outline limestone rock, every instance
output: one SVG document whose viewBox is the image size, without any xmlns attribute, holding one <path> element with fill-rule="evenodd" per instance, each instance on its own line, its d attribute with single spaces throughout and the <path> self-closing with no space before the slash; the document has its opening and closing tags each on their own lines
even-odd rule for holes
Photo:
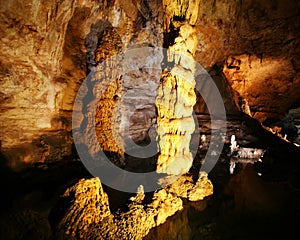
<svg viewBox="0 0 300 240">
<path fill-rule="evenodd" d="M 163 107 L 177 110 L 169 116 L 179 113 L 189 115 L 191 111 L 189 107 L 195 101 L 185 95 L 192 95 L 194 60 L 202 65 L 214 78 L 223 96 L 229 114 L 235 113 L 236 109 L 241 110 L 262 121 L 274 118 L 281 119 L 291 106 L 299 106 L 299 72 L 300 66 L 299 55 L 299 1 L 290 0 L 288 5 L 284 0 L 274 1 L 270 0 L 236 1 L 229 0 L 215 1 L 172 1 L 136 0 L 102 1 L 80 0 L 74 1 L 64 0 L 60 1 L 52 0 L 42 2 L 35 0 L 12 0 L 0 2 L 0 46 L 1 50 L 0 65 L 1 149 L 6 158 L 10 167 L 18 170 L 42 159 L 57 161 L 72 153 L 72 142 L 71 137 L 64 145 L 61 152 L 55 147 L 55 152 L 58 156 L 44 154 L 44 146 L 37 144 L 43 136 L 51 136 L 70 133 L 72 129 L 72 121 L 71 117 L 75 96 L 90 67 L 116 53 L 118 49 L 146 46 L 173 48 L 176 53 L 167 52 L 168 61 L 178 65 L 171 69 L 173 75 L 177 75 L 177 82 L 172 80 L 172 90 L 175 82 L 179 87 L 178 94 L 168 94 L 166 90 L 156 92 L 160 77 L 145 68 L 126 74 L 132 78 L 122 79 L 121 94 L 113 87 L 108 90 L 109 100 L 107 105 L 99 103 L 99 108 L 111 106 L 111 99 L 116 98 L 121 106 L 114 109 L 124 117 L 115 116 L 122 136 L 128 135 L 134 140 L 140 141 L 156 135 L 153 130 L 156 125 L 155 97 L 165 95 L 172 101 L 182 95 L 187 101 L 181 105 L 171 105 L 165 100 L 161 102 L 161 111 L 167 112 Z M 76 129 L 84 122 L 82 109 L 78 106 L 81 116 L 73 122 Z M 196 109 L 202 113 L 208 110 L 198 96 Z M 100 141 L 105 142 L 109 137 L 97 130 Z M 153 61 L 154 57 L 162 55 L 153 52 L 148 60 Z M 182 68 L 178 68 L 180 56 L 189 56 L 181 59 Z M 204 85 L 206 95 L 211 98 L 209 89 Z M 99 123 L 111 116 L 109 111 Z M 185 82 L 190 84 L 180 84 L 182 74 Z M 110 143 L 115 150 L 118 144 Z M 99 30 L 97 34 L 93 30 L 96 26 Z M 99 38 L 103 42 L 97 47 Z M 100 90 L 98 83 L 96 93 Z M 109 68 L 117 68 L 111 64 Z M 114 49 L 110 45 L 117 45 Z"/>
<path fill-rule="evenodd" d="M 203 200 L 204 198 L 213 194 L 213 186 L 211 182 L 208 178 L 208 177 L 207 173 L 203 172 L 200 172 L 200 174 L 199 178 L 196 183 L 193 187 L 189 192 L 188 195 L 188 199 L 191 201 L 196 201 Z"/>
<path fill-rule="evenodd" d="M 146 212 L 153 214 L 154 212 L 156 226 L 157 226 L 165 222 L 168 217 L 174 215 L 175 213 L 183 208 L 183 203 L 181 199 L 177 196 L 176 195 L 169 192 L 164 189 L 163 189 L 154 193 L 152 201 L 147 207 L 149 208 Z"/>
<path fill-rule="evenodd" d="M 108 198 L 107 194 L 103 191 L 101 183 L 98 178 L 94 178 L 90 179 L 82 179 L 76 184 L 67 190 L 62 197 L 71 200 L 70 205 L 65 214 L 65 215 L 58 225 L 58 229 L 62 229 L 67 235 L 82 237 L 85 230 L 86 232 L 90 225 L 99 223 L 100 222 L 111 214 L 110 212 Z"/>
<path fill-rule="evenodd" d="M 158 89 L 157 93 L 156 104 L 158 111 L 158 126 L 157 131 L 159 138 L 160 153 L 157 163 L 157 171 L 169 174 L 173 174 L 177 175 L 187 173 L 192 165 L 193 158 L 189 148 L 191 136 L 195 129 L 192 115 L 194 106 L 196 102 L 196 95 L 194 91 L 196 82 L 194 78 L 195 70 L 195 64 L 192 57 L 195 53 L 198 42 L 195 30 L 193 25 L 197 18 L 198 13 L 199 1 L 188 1 L 172 2 L 165 0 L 163 3 L 165 7 L 165 24 L 164 29 L 167 33 L 172 29 L 178 31 L 178 35 L 172 39 L 166 39 L 165 46 L 167 46 L 167 57 L 166 61 L 173 67 L 167 71 L 163 72 L 161 84 Z"/>
<path fill-rule="evenodd" d="M 191 176 L 182 176 L 175 182 L 169 186 L 160 190 L 155 191 L 151 201 L 146 204 L 144 201 L 145 196 L 142 185 L 140 186 L 136 195 L 130 198 L 130 201 L 125 212 L 120 209 L 113 214 L 110 213 L 107 195 L 103 190 L 100 182 L 98 178 L 86 179 L 82 179 L 73 186 L 66 190 L 62 198 L 68 201 L 68 207 L 61 205 L 57 206 L 58 209 L 62 208 L 66 211 L 61 219 L 59 217 L 55 220 L 57 224 L 53 226 L 56 230 L 57 234 L 56 238 L 69 239 L 91 239 L 95 238 L 100 239 L 142 239 L 149 233 L 150 229 L 163 224 L 167 219 L 178 211 L 183 209 L 183 202 L 181 198 L 186 198 L 192 201 L 202 200 L 203 198 L 212 194 L 212 185 L 205 173 L 201 173 L 199 180 L 194 184 Z"/>
<path fill-rule="evenodd" d="M 297 77 L 292 81 L 294 72 L 293 65 L 289 59 L 270 58 L 266 57 L 262 58 L 255 55 L 242 55 L 238 56 L 232 56 L 227 59 L 223 71 L 228 81 L 232 87 L 236 95 L 235 96 L 236 105 L 243 111 L 249 115 L 263 122 L 269 117 L 278 118 L 280 119 L 282 115 L 280 113 L 284 112 L 290 106 L 292 99 L 296 98 L 295 91 L 296 88 L 299 93 L 300 89 L 299 85 L 300 81 Z M 268 104 L 260 105 L 263 102 Z M 278 72 L 275 77 L 274 72 Z M 277 111 L 272 110 L 276 107 Z M 271 78 L 273 82 L 269 82 Z"/>
<path fill-rule="evenodd" d="M 167 187 L 167 191 L 172 193 L 183 198 L 186 198 L 191 201 L 196 201 L 203 200 L 204 198 L 213 194 L 213 186 L 211 182 L 208 178 L 207 173 L 203 172 L 200 172 L 200 175 L 198 179 L 195 184 L 194 182 L 191 175 L 184 175 L 180 177 L 173 183 Z"/>
<path fill-rule="evenodd" d="M 128 206 L 128 211 L 124 212 L 119 210 L 113 215 L 110 213 L 107 195 L 103 191 L 100 181 L 96 178 L 90 179 L 82 179 L 76 184 L 67 190 L 62 197 L 70 200 L 70 206 L 62 219 L 55 219 L 58 221 L 57 230 L 58 234 L 65 239 L 77 237 L 81 239 L 88 239 L 97 237 L 97 239 L 141 239 L 148 233 L 150 229 L 166 221 L 167 218 L 182 209 L 182 200 L 174 194 L 167 192 L 163 189 L 154 193 L 153 200 L 148 206 L 143 205 L 144 194 L 141 186 L 137 195 L 131 198 L 131 201 Z"/>
<path fill-rule="evenodd" d="M 161 5 L 156 1 L 141 2 L 137 5 L 134 0 L 130 9 L 124 0 L 111 2 L 83 0 L 69 1 L 48 1 L 42 3 L 34 0 L 25 2 L 20 0 L 16 0 L 8 2 L 1 2 L 0 16 L 3 20 L 0 24 L 0 46 L 2 54 L 0 60 L 1 64 L 0 69 L 1 140 L 1 149 L 9 161 L 8 165 L 13 168 L 18 169 L 34 162 L 39 162 L 41 157 L 34 154 L 44 150 L 33 144 L 42 136 L 57 131 L 59 136 L 61 131 L 71 132 L 72 128 L 72 113 L 74 101 L 79 88 L 91 67 L 117 53 L 120 49 L 125 50 L 130 45 L 138 46 L 145 45 L 162 46 L 162 20 L 163 13 Z M 114 150 L 120 151 L 123 147 L 117 136 L 115 142 L 110 138 L 112 130 L 119 126 L 121 113 L 125 115 L 138 112 L 146 121 L 138 122 L 135 114 L 131 119 L 121 119 L 130 126 L 130 135 L 139 140 L 147 139 L 149 129 L 155 125 L 156 112 L 154 107 L 156 84 L 160 79 L 150 74 L 148 80 L 145 73 L 143 84 L 136 85 L 136 80 L 124 89 L 117 83 L 109 88 L 103 96 L 111 99 L 106 102 L 99 102 L 99 109 L 108 109 L 102 117 L 101 112 L 97 115 L 97 135 L 101 144 L 104 142 Z M 128 101 L 123 109 L 116 104 L 121 91 L 126 91 L 132 89 L 130 94 L 133 98 Z M 79 128 L 84 120 L 82 109 L 78 105 L 79 118 L 73 121 L 75 127 Z M 102 124 L 105 120 L 104 126 L 109 127 L 106 133 L 98 129 L 104 130 Z M 98 84 L 95 89 L 95 97 L 100 89 Z M 68 141 L 67 146 L 72 150 L 72 141 Z M 114 106 L 114 113 L 107 107 Z M 19 157 L 12 157 L 12 151 Z M 115 70 L 117 66 L 107 66 Z M 143 17 L 147 17 L 145 26 Z M 115 80 L 112 75 L 109 79 Z M 140 104 L 136 105 L 138 99 Z M 109 118 L 113 115 L 115 119 Z M 99 31 L 95 32 L 96 27 Z M 57 158 L 52 160 L 61 160 Z"/>
<path fill-rule="evenodd" d="M 170 174 L 179 175 L 185 172 L 188 172 L 192 165 L 193 160 L 192 155 L 191 153 L 187 153 L 184 155 L 180 154 L 176 154 L 176 156 L 173 156 L 160 154 L 157 161 L 157 172 Z M 180 145 L 176 147 L 181 147 L 181 145 Z"/>
<path fill-rule="evenodd" d="M 169 0 L 164 0 L 163 3 L 164 8 L 165 6 L 166 19 L 165 28 L 168 28 L 171 20 L 176 16 L 177 17 L 186 18 L 188 22 L 190 25 L 194 25 L 196 22 L 198 15 L 198 10 L 200 7 L 200 2 L 199 0 L 193 1 L 186 0 L 178 2 L 173 1 Z"/>
</svg>

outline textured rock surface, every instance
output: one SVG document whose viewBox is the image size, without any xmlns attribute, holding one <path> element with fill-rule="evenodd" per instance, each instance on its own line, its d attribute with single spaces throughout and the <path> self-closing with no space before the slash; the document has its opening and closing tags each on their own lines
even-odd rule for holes
<svg viewBox="0 0 300 240">
<path fill-rule="evenodd" d="M 299 16 L 300 2 L 296 0 L 247 0 L 243 1 L 225 0 L 174 1 L 138 0 L 60 0 L 38 1 L 9 0 L 0 2 L 0 130 L 1 162 L 7 158 L 9 167 L 18 170 L 34 162 L 43 162 L 42 167 L 47 167 L 47 163 L 59 160 L 72 154 L 71 115 L 75 96 L 87 73 L 114 54 L 136 46 L 148 46 L 169 47 L 175 50 L 189 50 L 196 60 L 211 73 L 222 93 L 229 115 L 238 109 L 262 121 L 274 119 L 278 122 L 288 111 L 296 119 L 294 123 L 299 130 L 299 111 L 294 109 L 299 107 L 300 25 Z M 67 204 L 74 193 L 80 201 L 63 208 L 67 213 L 59 228 L 64 232 L 69 231 L 69 235 L 63 235 L 67 239 L 86 238 L 121 239 L 141 239 L 149 229 L 156 226 L 183 206 L 178 195 L 201 197 L 212 192 L 209 181 L 202 181 L 196 184 L 207 186 L 207 192 L 196 188 L 192 191 L 187 190 L 179 179 L 180 192 L 178 186 L 171 194 L 167 188 L 155 193 L 153 201 L 145 206 L 141 204 L 144 194 L 139 194 L 128 207 L 128 211 L 111 214 L 107 204 L 108 200 L 97 182 L 87 182 L 86 190 L 83 182 L 77 185 L 81 192 L 73 188 L 64 196 Z M 157 117 L 154 101 L 159 81 L 154 73 L 143 67 L 127 74 L 127 78 L 109 77 L 113 84 L 98 104 L 98 110 L 95 114 L 98 139 L 103 148 L 119 152 L 122 145 L 117 138 L 111 139 L 112 132 L 119 130 L 122 137 L 129 137 L 135 141 L 141 141 L 149 137 Z M 229 122 L 227 135 L 237 135 L 239 145 L 259 142 L 273 151 L 273 157 L 278 155 L 282 163 L 278 165 L 273 174 L 294 185 L 296 194 L 299 189 L 298 167 L 291 170 L 293 178 L 287 179 L 286 167 L 293 168 L 287 161 L 298 161 L 298 151 L 267 134 L 262 134 L 257 122 L 253 125 L 248 118 Z M 48 222 L 34 212 L 28 210 L 22 214 L 13 214 L 10 220 L 1 225 L 4 237 L 9 233 L 13 239 L 27 237 L 45 239 L 50 233 Z M 243 206 L 257 207 L 252 203 L 261 203 L 261 198 L 266 192 L 263 187 L 256 189 L 259 194 L 252 196 L 252 201 L 245 202 L 240 176 L 249 182 L 245 176 L 238 175 L 231 188 L 237 190 L 236 200 Z M 176 155 L 174 145 L 182 145 L 180 149 L 188 150 L 189 140 L 188 133 L 186 138 L 162 138 L 162 151 L 167 157 L 161 161 L 166 162 L 169 154 Z M 189 118 L 179 130 L 177 122 L 160 120 L 160 134 L 194 130 Z M 172 77 L 166 73 L 162 78 L 173 89 L 175 73 L 192 74 L 192 69 L 183 70 L 178 66 L 172 66 Z M 207 137 L 200 147 L 207 147 L 211 130 L 209 118 L 200 121 L 200 130 Z M 174 116 L 181 114 L 188 116 L 195 99 L 192 95 L 187 107 L 177 108 L 172 104 Z M 205 105 L 198 95 L 197 113 L 208 113 Z M 277 193 L 263 199 L 264 203 L 259 208 L 279 197 Z M 183 96 L 195 86 L 180 85 Z M 294 207 L 288 207 L 291 213 L 299 212 L 298 196 Z M 85 111 L 75 124 L 77 128 L 84 123 Z M 93 39 L 89 38 L 94 25 L 99 27 Z M 171 102 L 176 98 L 165 89 L 159 93 L 169 95 Z M 114 70 L 109 67 L 101 73 L 113 74 Z M 162 98 L 161 106 L 168 106 L 168 100 Z M 52 186 L 53 182 L 47 178 L 45 186 Z M 101 89 L 102 84 L 95 79 L 94 84 Z M 187 170 L 188 164 L 174 168 Z M 264 186 L 260 180 L 252 186 Z M 73 222 L 71 227 L 66 226 L 65 222 Z M 282 208 L 285 213 L 287 204 L 282 204 Z M 187 163 L 192 160 L 187 153 Z M 101 205 L 94 199 L 102 199 Z M 96 41 L 89 46 L 88 40 Z M 89 127 L 94 127 L 92 118 Z M 186 179 L 189 186 L 192 179 Z M 100 96 L 95 91 L 92 96 Z M 9 184 L 3 188 L 11 188 Z M 61 174 L 60 169 L 54 170 Z M 237 182 L 242 188 L 236 187 Z M 101 215 L 103 207 L 105 214 Z M 82 230 L 88 226 L 88 231 Z M 286 152 L 290 153 L 287 159 Z"/>
<path fill-rule="evenodd" d="M 299 98 L 300 88 L 300 78 L 295 75 L 295 71 L 292 63 L 290 59 L 260 57 L 253 55 L 242 55 L 238 56 L 232 56 L 227 59 L 223 71 L 231 86 L 235 93 L 236 105 L 245 113 L 263 122 L 268 118 L 266 117 L 281 118 L 283 113 Z"/>
<path fill-rule="evenodd" d="M 155 101 L 157 93 L 156 94 L 161 74 L 160 64 L 163 59 L 161 49 L 149 48 L 146 44 L 145 48 L 142 46 L 125 55 L 125 63 L 126 61 L 125 71 L 123 76 L 122 95 L 120 102 L 120 113 L 121 117 L 120 121 L 119 130 L 125 145 L 125 150 L 130 150 L 135 147 L 133 143 L 148 140 L 150 138 L 155 139 L 156 133 L 155 129 L 156 123 L 156 115 Z M 160 41 L 157 43 L 153 43 L 154 46 L 162 46 Z"/>
<path fill-rule="evenodd" d="M 252 1 L 236 1 L 224 0 L 220 1 L 200 1 L 199 14 L 196 25 L 196 29 L 199 43 L 197 47 L 196 58 L 207 70 L 217 65 L 224 69 L 225 74 L 229 83 L 233 88 L 236 105 L 240 110 L 240 106 L 238 97 L 241 97 L 247 101 L 253 116 L 261 121 L 274 117 L 282 118 L 289 108 L 294 104 L 299 104 L 299 48 L 297 47 L 299 44 L 299 1 L 289 1 L 288 5 L 285 1 L 260 1 L 256 0 Z M 234 57 L 238 61 L 231 61 Z M 228 99 L 228 94 L 223 98 Z"/>
<path fill-rule="evenodd" d="M 147 203 L 144 200 L 145 196 L 142 186 L 139 187 L 137 195 L 131 198 L 126 211 L 119 210 L 113 214 L 109 210 L 107 195 L 103 190 L 99 179 L 95 178 L 85 180 L 84 178 L 67 190 L 62 197 L 62 201 L 56 208 L 62 211 L 55 220 L 56 237 L 61 239 L 93 239 L 97 236 L 97 239 L 141 239 L 148 234 L 151 228 L 158 226 L 164 223 L 168 217 L 170 217 L 183 208 L 183 202 L 181 198 L 186 198 L 192 201 L 198 201 L 212 194 L 213 189 L 210 181 L 204 172 L 195 184 L 189 176 L 183 176 L 175 183 L 167 188 L 159 190 L 153 193 L 152 200 Z M 62 205 L 67 199 L 68 205 Z"/>
<path fill-rule="evenodd" d="M 160 66 L 160 57 L 161 53 L 153 48 L 153 52 L 148 49 L 143 49 L 143 47 L 156 46 L 162 46 L 162 33 L 160 29 L 162 13 L 157 3 L 148 3 L 141 3 L 138 10 L 140 16 L 135 19 L 131 19 L 132 16 L 120 18 L 119 21 L 126 21 L 127 28 L 140 28 L 140 32 L 120 32 L 121 28 L 113 27 L 110 22 L 97 22 L 89 34 L 86 40 L 87 52 L 87 67 L 91 75 L 91 81 L 87 85 L 89 89 L 86 97 L 87 101 L 87 105 L 92 105 L 97 103 L 97 108 L 94 112 L 89 106 L 87 111 L 81 110 L 87 121 L 85 132 L 87 136 L 96 125 L 97 140 L 104 151 L 114 152 L 123 155 L 125 148 L 130 149 L 133 141 L 143 141 L 149 137 L 149 130 L 156 122 L 155 102 L 156 92 L 160 74 L 155 67 Z M 127 48 L 135 50 L 126 52 Z M 151 18 L 148 17 L 152 14 Z"/>
<path fill-rule="evenodd" d="M 69 136 L 59 155 L 64 156 L 70 155 L 72 150 L 72 142 L 69 131 L 71 130 L 71 112 L 77 91 L 86 75 L 86 69 L 106 59 L 129 46 L 147 46 L 151 45 L 162 46 L 162 13 L 160 4 L 155 1 L 90 1 L 52 1 L 45 3 L 34 1 L 25 2 L 17 0 L 8 2 L 1 2 L 1 23 L 0 27 L 1 43 L 1 91 L 0 95 L 1 103 L 1 142 L 2 150 L 6 155 L 12 168 L 21 168 L 32 162 L 43 161 L 43 148 L 34 143 L 42 140 L 41 136 L 56 135 L 63 131 Z M 129 134 L 137 141 L 147 138 L 149 129 L 155 122 L 156 111 L 154 107 L 156 87 L 154 82 L 160 79 L 154 79 L 153 84 L 148 84 L 152 80 L 147 80 L 142 84 L 136 84 L 138 79 L 134 79 L 122 88 L 118 85 L 107 97 L 106 101 L 99 101 L 99 109 L 105 109 L 104 114 L 99 110 L 96 122 L 97 128 L 105 122 L 105 126 L 109 126 L 107 132 L 103 131 L 104 127 L 100 127 L 101 131 L 97 130 L 99 142 L 109 144 L 103 147 L 115 151 L 120 151 L 119 140 L 113 141 L 110 137 L 113 109 L 110 107 L 116 105 L 116 96 L 121 92 L 129 94 L 122 108 L 131 119 L 122 119 L 129 127 Z M 95 25 L 99 27 L 96 40 L 96 48 L 91 50 L 87 42 L 88 37 Z M 50 152 L 51 160 L 61 160 L 55 157 L 56 152 Z M 74 124 L 79 127 L 83 117 Z M 10 151 L 18 157 L 11 156 Z M 47 143 L 51 149 L 55 147 Z"/>
<path fill-rule="evenodd" d="M 211 182 L 208 178 L 207 173 L 203 172 L 200 172 L 200 176 L 196 183 L 195 184 L 191 176 L 184 176 L 179 178 L 173 183 L 167 187 L 167 191 L 172 193 L 183 198 L 186 198 L 191 201 L 197 201 L 202 200 L 207 196 L 209 196 L 213 194 L 213 187 Z"/>
<path fill-rule="evenodd" d="M 65 227 L 66 234 L 74 237 L 77 236 L 81 238 L 83 235 L 79 232 L 83 232 L 88 229 L 90 225 L 99 223 L 106 217 L 107 217 L 111 214 L 110 212 L 108 198 L 107 194 L 103 191 L 101 183 L 98 178 L 86 179 L 88 180 L 82 179 L 76 184 L 65 192 L 62 198 L 70 200 L 67 204 L 71 205 L 67 210 L 63 219 L 59 224 L 58 229 Z"/>
<path fill-rule="evenodd" d="M 85 75 L 85 64 L 78 61 L 82 55 L 84 61 L 84 55 L 80 49 L 80 40 L 74 45 L 75 40 L 70 33 L 75 22 L 81 18 L 85 19 L 73 34 L 79 39 L 86 34 L 85 32 L 101 8 L 91 1 L 65 1 L 51 1 L 43 3 L 36 1 L 17 1 L 1 2 L 1 52 L 1 95 L 6 101 L 1 101 L 1 134 L 2 150 L 5 152 L 14 147 L 14 154 L 19 155 L 18 159 L 9 157 L 9 165 L 17 169 L 23 163 L 27 164 L 36 161 L 40 161 L 43 157 L 42 149 L 37 143 L 42 135 L 54 135 L 54 139 L 57 133 L 63 131 L 67 133 L 71 128 L 70 111 L 72 107 L 75 92 L 78 88 L 77 84 Z M 67 141 L 64 148 L 68 148 L 66 155 L 70 155 L 72 141 Z M 55 161 L 55 155 L 50 152 Z M 67 51 L 72 47 L 74 51 Z M 51 149 L 52 145 L 46 142 Z M 62 150 L 59 155 L 64 155 Z"/>
<path fill-rule="evenodd" d="M 171 65 L 170 69 L 166 69 L 162 76 L 162 82 L 159 88 L 156 103 L 158 114 L 157 122 L 158 126 L 157 130 L 159 137 L 159 146 L 160 154 L 157 161 L 157 171 L 169 174 L 182 174 L 187 173 L 192 165 L 193 157 L 189 147 L 192 133 L 194 132 L 195 126 L 192 115 L 194 106 L 196 102 L 196 95 L 194 91 L 196 83 L 194 78 L 195 70 L 195 63 L 193 59 L 196 49 L 198 43 L 195 30 L 193 26 L 195 23 L 198 15 L 199 1 L 185 1 L 181 2 L 167 1 L 162 1 L 165 8 L 165 28 L 166 34 L 171 36 L 165 39 L 165 47 L 168 47 L 167 52 L 167 62 Z M 172 36 L 176 31 L 179 36 Z"/>
</svg>

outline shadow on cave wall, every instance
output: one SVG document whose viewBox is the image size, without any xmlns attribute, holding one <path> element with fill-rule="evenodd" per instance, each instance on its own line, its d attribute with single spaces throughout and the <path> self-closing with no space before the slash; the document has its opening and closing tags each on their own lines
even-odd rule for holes
<svg viewBox="0 0 300 240">
<path fill-rule="evenodd" d="M 217 87 L 222 98 L 224 103 L 225 110 L 228 116 L 232 115 L 236 115 L 239 113 L 240 109 L 236 103 L 234 95 L 233 90 L 227 81 L 222 71 L 223 65 L 222 63 L 217 63 L 211 68 L 207 70 L 209 76 L 205 74 L 197 76 L 196 81 L 202 85 L 196 88 L 201 88 L 201 92 L 204 92 L 202 97 L 199 92 L 196 91 L 197 101 L 194 107 L 195 113 L 200 115 L 204 114 L 205 115 L 210 115 L 206 105 L 205 101 L 214 102 L 214 96 L 211 94 L 210 79 L 212 79 Z"/>
</svg>

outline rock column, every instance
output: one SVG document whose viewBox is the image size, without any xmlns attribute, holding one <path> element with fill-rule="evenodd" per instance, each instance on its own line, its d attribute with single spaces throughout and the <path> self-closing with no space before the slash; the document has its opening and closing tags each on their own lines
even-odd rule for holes
<svg viewBox="0 0 300 240">
<path fill-rule="evenodd" d="M 156 103 L 158 111 L 157 123 L 158 125 L 157 129 L 160 153 L 157 163 L 157 172 L 171 174 L 183 174 L 189 171 L 193 161 L 193 157 L 189 147 L 190 145 L 191 135 L 195 129 L 195 123 L 192 115 L 194 106 L 196 102 L 196 95 L 194 90 L 196 82 L 194 77 L 195 69 L 195 62 L 193 58 L 197 47 L 197 38 L 194 26 L 198 17 L 199 0 L 191 1 L 187 0 L 183 1 L 163 0 L 163 5 L 165 8 L 164 30 L 165 32 L 164 45 L 167 49 L 165 62 L 167 62 L 166 67 L 163 72 L 157 96 Z"/>
</svg>

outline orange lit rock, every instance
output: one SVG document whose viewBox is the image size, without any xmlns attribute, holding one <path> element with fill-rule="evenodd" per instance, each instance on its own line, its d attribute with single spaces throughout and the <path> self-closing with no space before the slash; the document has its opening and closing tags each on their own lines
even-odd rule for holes
<svg viewBox="0 0 300 240">
<path fill-rule="evenodd" d="M 264 58 L 253 55 L 241 55 L 239 56 L 232 56 L 227 59 L 223 71 L 235 94 L 236 105 L 239 106 L 240 110 L 262 122 L 271 117 L 280 119 L 282 117 L 282 113 L 286 111 L 299 96 L 296 92 L 300 92 L 300 78 L 294 78 L 294 71 L 292 62 L 287 58 Z"/>
<path fill-rule="evenodd" d="M 68 134 L 71 139 L 72 113 L 75 96 L 86 75 L 88 50 L 85 42 L 93 24 L 94 26 L 99 20 L 102 24 L 102 34 L 99 47 L 95 53 L 95 60 L 99 62 L 117 53 L 120 48 L 126 49 L 129 44 L 141 45 L 147 43 L 157 46 L 162 46 L 162 8 L 155 0 L 146 4 L 142 2 L 138 4 L 131 3 L 132 7 L 128 8 L 128 3 L 124 1 L 107 2 L 107 4 L 88 0 L 81 1 L 49 1 L 41 3 L 35 0 L 27 1 L 15 0 L 8 2 L 1 2 L 0 42 L 1 53 L 0 64 L 1 148 L 8 160 L 8 165 L 13 168 L 20 169 L 31 163 L 40 161 L 42 150 L 35 144 L 43 135 Z M 131 88 L 135 97 L 126 105 L 135 105 L 136 99 L 140 100 L 139 106 L 135 109 L 125 109 L 135 113 L 136 109 L 144 116 L 149 116 L 149 121 L 139 122 L 130 127 L 130 133 L 136 140 L 142 140 L 147 137 L 149 128 L 153 126 L 156 115 L 154 105 L 148 106 L 149 98 L 140 98 L 145 96 L 144 92 L 151 93 L 155 99 L 156 87 L 147 83 L 140 85 L 132 83 L 121 91 L 125 92 Z M 108 121 L 104 125 L 110 129 L 115 128 L 114 121 L 110 119 L 112 114 L 119 121 L 118 116 L 111 111 L 106 111 L 104 115 L 97 114 L 97 130 L 100 143 L 107 142 L 106 150 L 119 151 L 122 146 L 118 138 L 113 142 L 110 137 L 112 132 L 103 133 L 102 120 Z M 63 156 L 68 156 L 72 150 L 72 141 L 68 141 L 63 149 L 69 147 L 69 151 L 64 151 L 55 159 L 54 152 L 50 152 L 51 160 L 60 160 Z M 109 99 L 113 99 L 120 89 L 109 88 L 106 93 Z M 143 18 L 150 13 L 152 14 L 147 26 L 143 26 Z M 78 128 L 83 120 L 83 116 L 74 122 Z M 100 101 L 99 108 L 108 109 L 107 105 Z M 130 119 L 125 122 L 135 122 L 135 115 Z M 120 113 L 119 109 L 115 107 L 115 112 Z M 18 155 L 17 159 L 11 155 Z"/>
<path fill-rule="evenodd" d="M 167 191 L 173 193 L 178 196 L 189 199 L 191 201 L 196 201 L 203 200 L 204 198 L 213 194 L 213 186 L 211 182 L 208 178 L 208 174 L 204 172 L 200 172 L 200 176 L 196 183 L 193 182 L 192 176 L 188 175 L 183 176 L 179 178 L 173 183 L 167 187 Z"/>
<path fill-rule="evenodd" d="M 83 235 L 82 233 L 88 229 L 92 225 L 102 221 L 106 217 L 110 216 L 110 212 L 108 198 L 107 194 L 103 191 L 101 183 L 98 178 L 93 178 L 91 179 L 83 179 L 73 186 L 66 191 L 62 197 L 66 199 L 72 199 L 68 204 L 71 206 L 66 211 L 65 215 L 59 224 L 58 229 L 63 229 L 67 235 L 82 237 Z"/>
<path fill-rule="evenodd" d="M 66 190 L 62 197 L 59 205 L 54 208 L 55 211 L 59 210 L 62 214 L 58 214 L 56 219 L 54 219 L 54 226 L 57 238 L 65 237 L 67 238 L 71 236 L 81 239 L 142 239 L 149 233 L 150 229 L 163 224 L 167 219 L 178 211 L 183 209 L 183 198 L 193 201 L 199 201 L 212 194 L 213 190 L 212 185 L 206 173 L 201 173 L 200 177 L 195 184 L 191 176 L 182 176 L 169 186 L 163 189 L 155 191 L 150 202 L 145 203 L 145 195 L 143 191 L 143 186 L 139 187 L 136 195 L 130 198 L 130 201 L 125 212 L 120 209 L 113 214 L 110 213 L 109 206 L 109 202 L 106 194 L 103 190 L 100 182 L 98 178 L 86 179 L 82 179 L 77 183 Z M 62 205 L 65 201 L 68 205 Z"/>
</svg>

